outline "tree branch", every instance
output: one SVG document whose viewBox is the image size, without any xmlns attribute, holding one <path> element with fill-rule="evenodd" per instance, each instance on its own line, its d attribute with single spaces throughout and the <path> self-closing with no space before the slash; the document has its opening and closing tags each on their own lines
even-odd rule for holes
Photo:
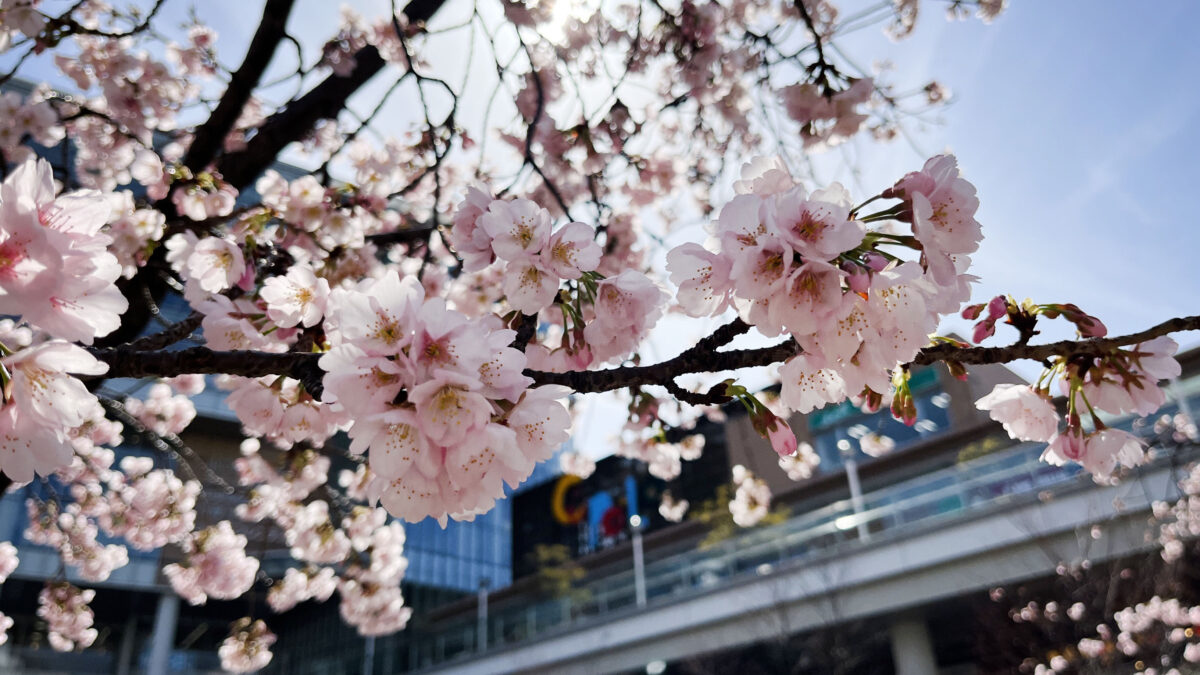
<svg viewBox="0 0 1200 675">
<path fill-rule="evenodd" d="M 347 77 L 332 75 L 283 110 L 272 115 L 257 131 L 241 151 L 224 155 L 218 161 L 217 170 L 225 180 L 239 190 L 248 185 L 273 163 L 280 152 L 290 143 L 299 139 L 312 130 L 318 120 L 336 117 L 353 94 L 384 67 L 386 62 L 374 46 L 366 46 L 354 55 L 356 66 Z M 414 0 L 405 7 L 404 12 L 410 23 L 427 22 L 446 0 Z"/>
<path fill-rule="evenodd" d="M 127 343 L 123 347 L 138 351 L 151 351 L 164 348 L 188 337 L 194 331 L 201 326 L 203 315 L 198 312 L 194 312 L 187 317 L 177 322 L 160 332 L 142 337 Z"/>
<path fill-rule="evenodd" d="M 194 138 L 184 158 L 183 164 L 194 172 L 200 171 L 213 160 L 221 149 L 224 140 L 232 129 L 273 57 L 279 43 L 286 34 L 286 24 L 295 0 L 267 0 L 260 23 L 240 67 L 233 75 L 228 86 L 216 108 L 205 122 L 196 129 Z"/>
<path fill-rule="evenodd" d="M 793 338 L 769 347 L 715 351 L 749 328 L 738 318 L 674 358 L 653 365 L 558 373 L 528 369 L 523 371 L 539 385 L 554 384 L 564 385 L 580 393 L 593 393 L 644 385 L 660 385 L 679 390 L 673 379 L 686 374 L 722 372 L 777 363 L 797 355 L 801 350 Z M 146 352 L 124 346 L 108 349 L 92 347 L 88 351 L 110 367 L 104 377 L 170 377 L 182 374 L 226 374 L 253 377 L 283 375 L 299 380 L 313 397 L 321 398 L 323 372 L 317 364 L 320 353 L 270 353 L 247 351 L 215 351 L 201 346 L 175 351 Z M 1172 319 L 1140 332 L 1118 337 L 1077 341 L 1067 340 L 1041 345 L 1020 345 L 963 348 L 942 344 L 922 349 L 912 363 L 919 366 L 948 360 L 964 364 L 994 364 L 1026 359 L 1043 361 L 1053 356 L 1098 356 L 1120 347 L 1135 344 L 1177 331 L 1200 330 L 1200 315 Z M 718 393 L 690 394 L 684 401 L 707 402 Z"/>
<path fill-rule="evenodd" d="M 218 351 L 203 347 L 194 347 L 180 350 L 145 352 L 124 346 L 109 349 L 89 348 L 93 356 L 110 367 L 104 378 L 123 377 L 171 377 L 182 374 L 224 374 L 252 377 L 283 375 L 299 380 L 310 394 L 318 398 L 322 390 L 321 381 L 324 373 L 317 364 L 320 353 L 272 353 L 242 350 Z"/>
<path fill-rule="evenodd" d="M 1136 344 L 1174 332 L 1200 330 L 1200 315 L 1170 319 L 1143 331 L 1118 337 L 1081 340 L 1067 340 L 1037 345 L 1016 344 L 1003 347 L 974 347 L 962 348 L 945 343 L 922 349 L 912 363 L 916 365 L 926 365 L 942 361 L 953 361 L 964 364 L 986 364 L 1005 363 L 1018 360 L 1044 361 L 1053 356 L 1100 356 L 1118 347 Z"/>
</svg>

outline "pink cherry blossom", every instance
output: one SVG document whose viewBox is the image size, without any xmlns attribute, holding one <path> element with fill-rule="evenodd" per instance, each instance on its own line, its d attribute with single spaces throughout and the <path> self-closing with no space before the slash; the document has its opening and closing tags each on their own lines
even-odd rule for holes
<svg viewBox="0 0 1200 675">
<path fill-rule="evenodd" d="M 194 534 L 182 544 L 188 559 L 182 564 L 172 563 L 162 569 L 174 590 L 192 605 L 204 605 L 208 598 L 223 599 L 235 598 L 246 592 L 252 585 L 259 567 L 258 560 L 245 554 L 246 537 L 235 533 L 228 521 L 222 521 L 215 525 Z"/>
<path fill-rule="evenodd" d="M 548 306 L 556 298 L 560 280 L 555 274 L 539 266 L 540 261 L 530 258 L 508 264 L 505 271 L 503 288 L 508 303 L 515 309 L 525 314 L 534 315 Z"/>
<path fill-rule="evenodd" d="M 46 475 L 70 462 L 72 451 L 68 431 L 88 421 L 87 414 L 98 406 L 97 398 L 86 389 L 82 382 L 68 374 L 100 375 L 109 369 L 80 347 L 56 339 L 0 358 L 0 362 L 9 374 L 7 401 L 0 409 L 0 469 L 16 481 L 25 482 L 32 480 L 34 472 Z"/>
<path fill-rule="evenodd" d="M 1086 434 L 1076 426 L 1069 425 L 1067 429 L 1054 437 L 1042 455 L 1042 460 L 1054 465 L 1061 465 L 1071 462 L 1078 463 L 1098 479 L 1109 479 L 1117 465 L 1131 468 L 1139 465 L 1145 461 L 1144 443 L 1128 432 L 1116 429 L 1106 429 Z"/>
<path fill-rule="evenodd" d="M 121 273 L 121 265 L 107 249 L 112 239 L 100 231 L 110 212 L 107 200 L 96 192 L 79 192 L 55 197 L 49 164 L 39 159 L 18 165 L 0 187 L 0 312 L 21 316 L 26 321 L 58 337 L 90 344 L 95 337 L 108 334 L 120 324 L 120 315 L 129 304 L 113 284 Z"/>
<path fill-rule="evenodd" d="M 847 219 L 851 205 L 849 192 L 839 184 L 835 183 L 826 189 L 818 190 L 806 198 L 804 188 L 797 187 L 779 196 L 768 213 L 774 220 L 775 228 L 787 243 L 806 259 L 826 261 L 833 260 L 839 254 L 854 248 L 862 241 L 865 229 L 861 223 Z"/>
<path fill-rule="evenodd" d="M 780 401 L 790 410 L 805 414 L 830 403 L 841 402 L 846 396 L 843 379 L 836 371 L 830 368 L 820 359 L 807 354 L 803 354 L 791 359 L 780 368 L 780 376 L 782 383 Z"/>
<path fill-rule="evenodd" d="M 490 235 L 479 223 L 480 216 L 487 212 L 493 200 L 491 196 L 479 188 L 470 187 L 454 218 L 454 224 L 450 231 L 450 246 L 462 258 L 465 272 L 474 272 L 484 269 L 494 260 L 495 255 L 492 249 Z"/>
<path fill-rule="evenodd" d="M 98 631 L 92 627 L 94 615 L 88 604 L 95 596 L 95 590 L 82 590 L 66 582 L 48 583 L 39 594 L 37 615 L 47 623 L 48 640 L 52 648 L 58 651 L 71 651 L 90 646 L 98 636 Z"/>
<path fill-rule="evenodd" d="M 432 442 L 442 445 L 452 445 L 461 441 L 469 434 L 485 424 L 491 413 L 491 407 L 486 397 L 474 390 L 479 388 L 479 381 L 443 370 L 432 378 L 412 388 L 409 397 L 415 406 L 417 422 L 422 431 Z"/>
<path fill-rule="evenodd" d="M 548 211 L 528 199 L 516 199 L 511 201 L 495 200 L 489 206 L 487 212 L 479 216 L 478 223 L 491 238 L 491 245 L 497 257 L 511 262 L 535 255 L 545 247 L 550 240 L 551 218 Z"/>
<path fill-rule="evenodd" d="M 230 634 L 221 644 L 218 650 L 223 670 L 236 673 L 247 673 L 257 671 L 267 666 L 273 657 L 270 648 L 276 640 L 275 634 L 270 631 L 262 620 L 251 621 L 248 617 L 232 623 Z"/>
<path fill-rule="evenodd" d="M 677 300 L 685 312 L 690 316 L 696 317 L 716 315 L 725 310 L 730 302 L 731 285 L 730 280 L 731 263 L 726 257 L 709 251 L 698 244 L 689 242 L 676 247 L 667 253 L 667 267 L 672 282 L 678 286 Z"/>
<path fill-rule="evenodd" d="M 820 456 L 816 454 L 811 445 L 805 442 L 799 443 L 793 454 L 780 457 L 778 462 L 780 468 L 784 470 L 791 481 L 801 481 L 811 478 L 820 462 Z"/>
<path fill-rule="evenodd" d="M 299 325 L 310 327 L 319 323 L 324 314 L 330 289 L 326 279 L 316 277 L 310 267 L 305 265 L 292 265 L 286 276 L 269 278 L 264 283 L 259 295 L 267 304 L 267 315 L 279 327 L 286 328 Z"/>
<path fill-rule="evenodd" d="M 589 225 L 579 222 L 573 222 L 565 225 L 553 233 L 547 246 L 541 253 L 542 265 L 550 272 L 558 277 L 566 279 L 578 279 L 582 272 L 595 270 L 602 254 L 601 248 L 595 241 L 595 230 Z"/>
<path fill-rule="evenodd" d="M 932 227 L 927 238 L 930 244 L 947 253 L 969 253 L 977 250 L 982 237 L 980 226 L 974 217 L 979 205 L 974 186 L 961 177 L 954 155 L 939 155 L 928 160 L 921 171 L 907 174 L 894 185 L 889 194 L 910 201 L 917 193 L 926 198 L 931 206 L 929 220 Z"/>
<path fill-rule="evenodd" d="M 655 324 L 662 313 L 662 304 L 666 297 L 660 287 L 643 274 L 627 269 L 616 277 L 605 279 L 597 285 L 595 308 L 595 320 L 587 324 L 584 330 L 584 336 L 596 361 L 603 362 L 628 355 Z"/>
<path fill-rule="evenodd" d="M 989 411 L 991 418 L 1001 423 L 1012 438 L 1025 441 L 1048 442 L 1057 434 L 1059 422 L 1059 415 L 1048 398 L 1027 385 L 999 384 L 993 388 L 992 392 L 976 401 L 976 407 L 981 410 Z"/>
<path fill-rule="evenodd" d="M 246 264 L 240 247 L 235 243 L 219 237 L 206 237 L 198 242 L 193 248 L 186 261 L 186 269 L 191 278 L 196 279 L 201 289 L 210 293 L 217 293 L 236 285 L 245 272 Z"/>
</svg>

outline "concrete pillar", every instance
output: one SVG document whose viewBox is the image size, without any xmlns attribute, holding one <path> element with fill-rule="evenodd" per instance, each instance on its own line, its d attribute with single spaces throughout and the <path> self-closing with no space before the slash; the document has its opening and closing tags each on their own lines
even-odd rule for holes
<svg viewBox="0 0 1200 675">
<path fill-rule="evenodd" d="M 904 616 L 895 618 L 890 627 L 890 640 L 894 666 L 896 675 L 935 675 L 938 671 L 931 638 L 924 618 L 919 616 Z"/>
<path fill-rule="evenodd" d="M 147 675 L 166 675 L 169 671 L 169 660 L 175 641 L 175 636 L 180 604 L 179 596 L 169 591 L 160 595 L 151 638 L 151 651 L 148 664 Z"/>
<path fill-rule="evenodd" d="M 137 621 L 135 616 L 131 614 L 127 619 L 125 626 L 122 632 L 118 654 L 117 675 L 131 675 L 132 671 L 134 648 L 136 643 L 137 631 Z"/>
<path fill-rule="evenodd" d="M 364 651 L 362 667 L 362 675 L 373 675 L 375 654 L 376 640 L 375 636 L 367 636 L 364 640 Z"/>
<path fill-rule="evenodd" d="M 488 646 L 488 610 L 489 590 L 490 580 L 487 578 L 481 578 L 478 585 L 477 606 L 476 651 L 483 652 L 487 650 Z"/>
</svg>

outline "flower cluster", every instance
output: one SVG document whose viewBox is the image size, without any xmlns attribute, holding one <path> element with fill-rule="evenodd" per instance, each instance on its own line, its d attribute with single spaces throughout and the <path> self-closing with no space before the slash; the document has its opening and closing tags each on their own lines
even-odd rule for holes
<svg viewBox="0 0 1200 675">
<path fill-rule="evenodd" d="M 737 188 L 739 194 L 721 210 L 715 232 L 719 250 L 714 252 L 695 244 L 684 244 L 668 252 L 667 263 L 681 308 L 691 316 L 718 315 L 732 305 L 742 319 L 767 336 L 790 334 L 804 351 L 780 368 L 782 402 L 785 408 L 802 413 L 855 396 L 877 401 L 892 387 L 895 366 L 912 360 L 943 314 L 956 310 L 968 296 L 971 277 L 963 273 L 981 238 L 974 187 L 960 176 L 954 157 L 946 155 L 930 159 L 921 171 L 908 174 L 879 196 L 903 200 L 889 209 L 860 218 L 848 192 L 838 184 L 809 194 L 778 160 L 760 159 L 746 165 Z M 878 221 L 911 222 L 914 235 L 902 235 L 886 230 L 868 231 L 866 224 Z M 918 248 L 921 260 L 906 262 L 883 248 Z"/>
<path fill-rule="evenodd" d="M 729 508 L 735 523 L 742 527 L 753 527 L 769 514 L 772 495 L 769 486 L 761 479 L 757 477 L 743 466 L 739 464 L 734 466 L 732 470 L 732 478 L 736 489 L 734 497 L 729 503 Z"/>
<path fill-rule="evenodd" d="M 275 582 L 268 593 L 267 601 L 274 612 L 285 612 L 301 602 L 312 599 L 322 602 L 328 599 L 337 588 L 337 579 L 333 569 L 329 567 L 303 569 L 291 568 L 286 570 L 284 578 Z"/>
<path fill-rule="evenodd" d="M 659 508 L 659 514 L 666 520 L 670 522 L 681 522 L 683 519 L 690 505 L 689 501 L 685 499 L 676 500 L 669 491 L 664 491 L 661 500 Z"/>
<path fill-rule="evenodd" d="M 177 434 L 183 431 L 195 417 L 196 411 L 190 397 L 182 394 L 174 394 L 170 385 L 160 382 L 151 386 L 147 393 L 147 399 L 130 398 L 125 401 L 125 409 L 146 428 L 161 436 Z"/>
<path fill-rule="evenodd" d="M 108 489 L 101 494 L 79 483 L 72 485 L 72 495 L 88 515 L 94 517 L 107 535 L 123 537 L 136 550 L 151 551 L 170 543 L 182 542 L 194 529 L 196 517 L 196 503 L 201 491 L 201 484 L 195 480 L 182 481 L 171 469 L 154 469 L 150 458 L 125 457 L 120 462 L 120 471 L 109 472 L 105 477 L 104 483 Z"/>
<path fill-rule="evenodd" d="M 584 272 L 595 271 L 601 256 L 601 249 L 595 241 L 595 230 L 585 223 L 571 222 L 552 232 L 552 219 L 549 212 L 528 199 L 494 200 L 480 190 L 472 188 L 457 213 L 451 235 L 451 244 L 463 259 L 466 272 L 478 272 L 499 258 L 503 272 L 503 287 L 509 306 L 525 314 L 534 315 L 554 302 L 562 279 L 579 279 Z"/>
<path fill-rule="evenodd" d="M 270 631 L 262 620 L 255 620 L 245 617 L 231 624 L 230 635 L 223 641 L 218 649 L 222 669 L 228 672 L 239 673 L 255 672 L 265 667 L 270 663 L 272 656 L 270 648 L 277 639 L 275 634 Z"/>
<path fill-rule="evenodd" d="M 682 440 L 674 443 L 666 441 L 659 435 L 652 435 L 648 437 L 629 439 L 623 439 L 616 451 L 616 455 L 639 460 L 646 463 L 648 472 L 661 480 L 669 481 L 681 475 L 683 461 L 694 461 L 701 457 L 704 445 L 704 437 L 698 433 L 686 437 Z M 627 428 L 634 428 L 632 422 Z"/>
<path fill-rule="evenodd" d="M 341 596 L 340 614 L 347 623 L 356 627 L 360 634 L 366 636 L 389 634 L 405 628 L 413 610 L 405 606 L 400 587 L 400 583 L 407 569 L 407 559 L 403 556 L 404 532 L 399 523 L 393 522 L 375 529 L 367 536 L 356 537 L 355 548 L 369 555 L 369 564 L 358 563 L 350 565 L 339 582 L 338 589 Z"/>
<path fill-rule="evenodd" d="M 30 524 L 24 535 L 30 542 L 56 548 L 64 563 L 77 568 L 81 577 L 89 581 L 105 581 L 113 571 L 128 564 L 128 553 L 125 546 L 117 544 L 102 545 L 97 539 L 99 531 L 95 523 L 83 513 L 81 506 L 77 503 L 70 504 L 60 510 L 56 502 L 40 502 L 33 499 L 27 499 L 27 508 Z"/>
<path fill-rule="evenodd" d="M 792 454 L 780 456 L 778 461 L 780 468 L 784 470 L 791 481 L 801 481 L 811 478 L 820 462 L 820 458 L 809 443 L 801 442 Z"/>
<path fill-rule="evenodd" d="M 23 321 L 56 337 L 91 344 L 96 337 L 106 335 L 117 327 L 128 303 L 113 283 L 121 274 L 121 265 L 107 249 L 112 239 L 101 231 L 111 210 L 106 200 L 96 192 L 77 192 L 56 197 L 50 166 L 45 160 L 30 161 L 17 166 L 0 187 L 0 313 L 21 317 Z"/>
<path fill-rule="evenodd" d="M 1099 479 L 1110 477 L 1117 465 L 1133 468 L 1145 460 L 1145 443 L 1132 433 L 1106 426 L 1097 415 L 1098 410 L 1115 416 L 1128 414 L 1149 415 L 1165 403 L 1165 394 L 1157 383 L 1163 379 L 1177 377 L 1182 370 L 1174 357 L 1178 345 L 1170 337 L 1160 337 L 1127 350 L 1115 350 L 1103 356 L 1088 359 L 1058 360 L 1043 375 L 1037 386 L 1001 384 L 975 403 L 979 409 L 988 411 L 993 419 L 1000 422 L 1013 439 L 1049 443 L 1042 459 L 1057 466 L 1075 461 Z M 1050 398 L 1049 385 L 1042 383 L 1056 377 L 1067 400 L 1067 426 L 1060 431 L 1060 416 Z M 1093 429 L 1087 432 L 1082 425 L 1085 413 L 1090 419 Z"/>
<path fill-rule="evenodd" d="M 74 430 L 95 418 L 103 418 L 98 399 L 72 374 L 97 375 L 107 372 L 107 367 L 82 348 L 60 340 L 52 340 L 0 357 L 0 375 L 5 393 L 5 401 L 0 410 L 0 469 L 16 482 L 30 482 L 35 473 L 46 475 L 70 463 L 75 444 Z"/>
<path fill-rule="evenodd" d="M 1178 483 L 1181 494 L 1179 499 L 1172 504 L 1165 502 L 1154 502 L 1153 513 L 1158 525 L 1158 540 L 1162 547 L 1161 555 L 1166 562 L 1173 562 L 1182 558 L 1185 550 L 1185 542 L 1200 535 L 1200 463 L 1191 466 L 1187 475 Z"/>
<path fill-rule="evenodd" d="M 229 599 L 238 597 L 250 589 L 260 566 L 258 560 L 245 554 L 247 537 L 235 533 L 228 521 L 221 521 L 216 525 L 197 532 L 183 542 L 182 547 L 187 556 L 184 564 L 173 563 L 163 567 L 163 572 L 174 590 L 191 604 L 196 605 L 206 604 L 208 598 Z"/>
<path fill-rule="evenodd" d="M 796 84 L 783 88 L 780 93 L 789 116 L 801 125 L 800 134 L 805 147 L 836 145 L 857 133 L 868 117 L 858 108 L 869 100 L 874 90 L 873 78 L 852 79 L 846 89 L 834 92 L 825 91 L 821 86 L 811 83 Z"/>
<path fill-rule="evenodd" d="M 354 420 L 349 430 L 352 452 L 359 453 L 369 449 L 368 458 L 376 480 L 374 493 L 391 513 L 414 523 L 430 515 L 443 521 L 448 517 L 467 518 L 489 509 L 503 494 L 504 483 L 515 486 L 532 472 L 535 463 L 549 458 L 566 439 L 569 415 L 557 400 L 566 392 L 556 387 L 529 388 L 532 380 L 521 373 L 526 364 L 524 353 L 510 346 L 516 334 L 491 316 L 475 320 L 448 308 L 442 299 L 427 299 L 418 280 L 393 273 L 337 293 L 324 327 L 333 347 L 318 362 L 325 371 L 323 398 Z"/>
<path fill-rule="evenodd" d="M 94 615 L 88 604 L 95 597 L 95 591 L 90 589 L 82 590 L 68 583 L 48 583 L 39 594 L 37 615 L 47 623 L 48 639 L 53 649 L 60 651 L 70 651 L 87 647 L 93 643 L 98 635 L 98 631 L 92 627 Z"/>
</svg>

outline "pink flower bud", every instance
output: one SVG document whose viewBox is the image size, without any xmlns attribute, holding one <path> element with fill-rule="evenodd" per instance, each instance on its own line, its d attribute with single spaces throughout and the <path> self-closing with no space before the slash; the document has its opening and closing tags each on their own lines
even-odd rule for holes
<svg viewBox="0 0 1200 675">
<path fill-rule="evenodd" d="M 870 274 L 862 267 L 850 262 L 847 262 L 842 265 L 844 271 L 848 272 L 847 283 L 851 291 L 857 293 L 865 293 L 870 289 L 871 279 Z"/>
<path fill-rule="evenodd" d="M 886 268 L 889 263 L 888 259 L 884 256 L 874 251 L 868 251 L 863 258 L 865 264 L 874 271 L 878 272 Z"/>
</svg>

